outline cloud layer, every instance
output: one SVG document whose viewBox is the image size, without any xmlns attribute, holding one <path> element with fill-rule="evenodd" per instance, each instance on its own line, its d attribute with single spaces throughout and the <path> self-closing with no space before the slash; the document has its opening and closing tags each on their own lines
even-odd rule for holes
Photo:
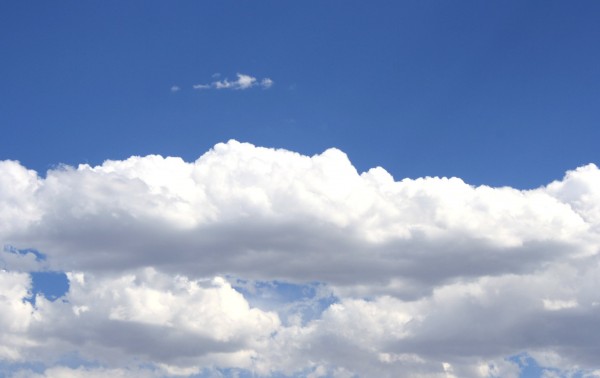
<svg viewBox="0 0 600 378">
<path fill-rule="evenodd" d="M 49 171 L 44 179 L 14 161 L 0 162 L 0 242 L 10 247 L 2 254 L 0 334 L 0 358 L 7 367 L 40 362 L 46 370 L 13 369 L 10 374 L 51 377 L 92 375 L 151 376 L 189 375 L 216 372 L 234 376 L 238 370 L 267 376 L 274 374 L 317 376 L 389 376 L 458 377 L 519 376 L 518 356 L 529 356 L 553 372 L 579 371 L 598 377 L 596 325 L 600 319 L 599 265 L 600 227 L 600 170 L 592 164 L 568 172 L 563 179 L 534 190 L 472 186 L 457 178 L 425 178 L 396 181 L 380 166 L 359 174 L 344 153 L 334 148 L 311 157 L 284 150 L 269 149 L 232 141 L 217 145 L 194 162 L 157 156 L 133 157 L 96 166 L 63 167 Z M 67 271 L 71 287 L 62 299 L 51 301 L 39 295 L 34 304 L 23 300 L 32 289 L 29 270 Z M 48 255 L 44 262 L 10 250 L 33 248 Z M 76 354 L 70 366 L 58 362 Z M 256 80 L 237 85 L 260 85 Z"/>
</svg>

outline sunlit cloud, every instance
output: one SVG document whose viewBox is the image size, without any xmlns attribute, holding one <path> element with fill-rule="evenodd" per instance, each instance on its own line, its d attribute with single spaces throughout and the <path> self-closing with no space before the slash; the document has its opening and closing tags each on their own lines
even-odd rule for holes
<svg viewBox="0 0 600 378">
<path fill-rule="evenodd" d="M 0 287 L 0 360 L 18 370 L 16 377 L 95 376 L 187 376 L 200 373 L 251 372 L 258 375 L 347 376 L 409 377 L 480 376 L 519 377 L 523 361 L 534 360 L 548 372 L 592 374 L 596 364 L 600 299 L 596 281 L 600 273 L 600 170 L 593 163 L 567 172 L 563 178 L 533 190 L 470 185 L 459 178 L 430 177 L 396 180 L 381 166 L 359 173 L 344 152 L 333 148 L 312 156 L 231 141 L 219 144 L 193 162 L 154 155 L 107 161 L 98 166 L 62 167 L 48 171 L 44 179 L 15 161 L 0 161 L 0 242 L 7 246 L 1 254 Z M 65 272 L 70 285 L 58 300 L 36 290 L 31 271 Z M 55 361 L 75 354 L 91 368 L 64 367 Z M 263 81 L 237 78 L 238 86 L 260 86 Z M 24 361 L 45 367 L 34 373 L 18 365 Z"/>
</svg>

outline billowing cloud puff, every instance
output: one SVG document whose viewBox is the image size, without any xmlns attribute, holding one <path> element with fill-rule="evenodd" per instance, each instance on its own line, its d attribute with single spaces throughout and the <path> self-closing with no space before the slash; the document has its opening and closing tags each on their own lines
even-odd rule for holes
<svg viewBox="0 0 600 378">
<path fill-rule="evenodd" d="M 191 164 L 175 157 L 146 156 L 106 162 L 100 166 L 61 167 L 47 172 L 45 179 L 14 161 L 0 162 L 0 240 L 9 247 L 3 254 L 4 269 L 0 282 L 10 295 L 0 298 L 11 312 L 0 318 L 3 335 L 0 356 L 7 364 L 26 361 L 43 363 L 48 369 L 34 373 L 50 377 L 58 369 L 70 369 L 68 374 L 116 369 L 123 374 L 140 369 L 157 376 L 189 375 L 213 371 L 232 376 L 243 370 L 266 376 L 274 374 L 317 376 L 390 376 L 457 377 L 518 376 L 524 355 L 549 369 L 547 374 L 576 369 L 593 375 L 597 365 L 595 325 L 600 319 L 599 269 L 600 223 L 600 170 L 592 164 L 567 173 L 564 179 L 531 191 L 470 185 L 457 178 L 425 178 L 396 180 L 380 166 L 359 174 L 344 153 L 333 148 L 313 157 L 231 141 L 218 145 Z M 31 289 L 27 268 L 68 272 L 70 290 L 60 299 L 52 302 L 39 295 L 33 303 L 22 301 Z M 26 253 L 17 256 L 9 251 L 31 248 L 46 254 L 45 263 L 36 265 Z M 57 361 L 75 352 L 82 367 L 62 367 Z M 100 366 L 88 367 L 84 361 L 96 361 Z M 9 321 L 20 312 L 18 324 Z M 30 370 L 14 370 L 15 377 Z"/>
<path fill-rule="evenodd" d="M 114 365 L 126 365 L 128 358 L 134 356 L 139 359 L 158 362 L 164 371 L 176 371 L 197 372 L 196 364 L 201 360 L 209 367 L 213 359 L 240 367 L 250 367 L 254 354 L 253 350 L 263 345 L 280 326 L 278 315 L 250 307 L 247 301 L 224 280 L 218 277 L 208 281 L 193 281 L 181 276 L 168 276 L 149 268 L 113 276 L 98 277 L 80 272 L 69 274 L 70 289 L 63 302 L 52 303 L 39 297 L 36 302 L 38 321 L 31 325 L 30 332 L 42 340 L 59 340 L 66 345 L 63 352 L 69 352 L 74 347 L 85 359 L 94 360 L 98 354 Z M 38 356 L 52 345 L 40 344 L 35 348 Z M 52 353 L 58 352 L 54 346 Z"/>
<path fill-rule="evenodd" d="M 30 303 L 22 300 L 29 296 L 30 283 L 29 276 L 23 273 L 9 272 L 5 270 L 0 270 L 0 309 L 0 328 L 2 331 L 0 334 L 0 360 L 18 361 L 22 359 L 21 349 L 27 347 L 33 343 L 26 335 L 27 330 L 32 320 L 32 307 Z"/>
</svg>

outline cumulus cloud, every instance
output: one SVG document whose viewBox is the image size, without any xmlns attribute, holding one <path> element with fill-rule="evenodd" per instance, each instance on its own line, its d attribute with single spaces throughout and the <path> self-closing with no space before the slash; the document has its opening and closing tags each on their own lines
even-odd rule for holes
<svg viewBox="0 0 600 378">
<path fill-rule="evenodd" d="M 222 278 L 216 277 L 210 280 L 192 280 L 182 276 L 169 276 L 149 268 L 117 275 L 100 277 L 80 272 L 69 272 L 71 287 L 63 302 L 55 303 L 39 298 L 40 304 L 36 302 L 38 321 L 30 325 L 29 332 L 41 340 L 60 339 L 64 345 L 63 353 L 72 352 L 73 347 L 86 359 L 92 360 L 102 356 L 107 363 L 114 366 L 126 366 L 128 361 L 124 356 L 155 362 L 162 371 L 169 372 L 184 371 L 192 373 L 198 373 L 197 364 L 201 362 L 206 366 L 210 366 L 212 359 L 221 360 L 223 365 L 230 365 L 247 368 L 251 366 L 252 350 L 265 343 L 280 324 L 276 314 L 249 307 L 247 301 Z M 49 346 L 45 342 L 30 348 L 38 356 L 46 354 Z M 55 345 L 51 353 L 55 354 L 59 351 Z"/>
<path fill-rule="evenodd" d="M 204 89 L 216 89 L 220 90 L 222 89 L 243 90 L 258 86 L 264 89 L 270 88 L 274 83 L 272 79 L 268 78 L 264 78 L 260 80 L 252 76 L 244 74 L 236 73 L 237 79 L 232 81 L 227 78 L 220 80 L 216 80 L 208 84 L 199 84 L 193 85 L 193 88 L 201 90 Z M 217 78 L 221 76 L 219 74 L 215 74 L 212 78 Z"/>
<path fill-rule="evenodd" d="M 527 355 L 552 372 L 579 370 L 589 375 L 598 370 L 595 325 L 600 319 L 600 295 L 598 291 L 600 231 L 600 170 L 592 164 L 568 172 L 563 179 L 533 190 L 472 186 L 458 178 L 395 179 L 380 166 L 359 174 L 345 154 L 334 148 L 313 157 L 231 141 L 217 145 L 194 162 L 153 155 L 106 162 L 99 166 L 62 167 L 48 171 L 44 179 L 13 160 L 0 163 L 0 242 L 10 247 L 1 253 L 6 265 L 0 275 L 4 313 L 0 315 L 0 359 L 7 364 L 28 361 L 46 364 L 45 377 L 67 368 L 56 364 L 62 356 L 77 353 L 83 361 L 97 361 L 101 368 L 123 372 L 141 370 L 159 376 L 185 376 L 202 372 L 247 370 L 261 375 L 364 376 L 457 377 L 518 377 L 521 365 L 515 356 Z M 31 293 L 31 279 L 26 271 L 36 269 L 34 255 L 12 253 L 32 247 L 47 255 L 43 268 L 67 272 L 71 287 L 61 300 L 49 301 L 39 293 L 34 304 L 21 300 Z M 242 85 L 258 85 L 259 81 L 245 78 Z"/>
</svg>

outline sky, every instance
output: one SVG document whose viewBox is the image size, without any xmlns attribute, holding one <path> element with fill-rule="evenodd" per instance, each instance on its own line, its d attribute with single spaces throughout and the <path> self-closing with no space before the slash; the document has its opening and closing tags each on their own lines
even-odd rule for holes
<svg viewBox="0 0 600 378">
<path fill-rule="evenodd" d="M 600 320 L 600 154 L 596 144 L 600 137 L 600 3 L 593 1 L 254 1 L 62 1 L 58 3 L 33 1 L 0 2 L 0 375 L 13 378 L 92 377 L 600 377 L 597 324 Z"/>
</svg>

